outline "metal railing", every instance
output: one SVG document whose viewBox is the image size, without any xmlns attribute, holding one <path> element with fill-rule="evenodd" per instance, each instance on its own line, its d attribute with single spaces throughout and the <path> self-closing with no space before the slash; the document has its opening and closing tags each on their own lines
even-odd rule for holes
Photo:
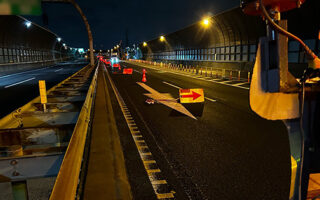
<svg viewBox="0 0 320 200">
<path fill-rule="evenodd" d="M 87 94 L 86 99 L 83 105 L 78 119 L 76 124 L 70 141 L 62 163 L 54 186 L 49 200 L 66 200 L 75 199 L 78 186 L 80 173 L 81 169 L 82 161 L 85 145 L 89 124 L 90 123 L 92 106 L 96 90 L 97 82 L 97 78 L 98 68 L 96 68 L 94 75 Z"/>
</svg>

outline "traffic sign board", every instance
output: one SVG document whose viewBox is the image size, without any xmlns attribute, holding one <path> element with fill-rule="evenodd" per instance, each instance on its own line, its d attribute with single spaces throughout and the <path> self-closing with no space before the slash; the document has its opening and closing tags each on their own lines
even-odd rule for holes
<svg viewBox="0 0 320 200">
<path fill-rule="evenodd" d="M 203 89 L 180 89 L 179 92 L 180 99 L 180 103 L 197 103 L 204 102 L 204 93 Z"/>
<path fill-rule="evenodd" d="M 132 74 L 133 72 L 133 68 L 124 68 L 123 70 L 123 74 Z"/>
<path fill-rule="evenodd" d="M 42 11 L 41 10 L 41 0 L 31 0 L 33 1 L 27 0 L 0 0 L 0 15 L 41 15 Z"/>
</svg>

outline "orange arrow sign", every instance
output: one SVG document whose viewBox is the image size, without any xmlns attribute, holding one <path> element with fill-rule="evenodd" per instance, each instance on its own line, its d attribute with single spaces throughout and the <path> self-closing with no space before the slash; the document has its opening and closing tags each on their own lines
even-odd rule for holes
<svg viewBox="0 0 320 200">
<path fill-rule="evenodd" d="M 200 97 L 202 95 L 195 92 L 193 90 L 191 95 L 182 95 L 181 98 L 193 98 L 193 100 L 194 100 Z"/>
<path fill-rule="evenodd" d="M 181 89 L 179 90 L 180 96 L 180 102 L 183 103 L 197 103 L 204 102 L 204 94 L 203 89 Z"/>
</svg>

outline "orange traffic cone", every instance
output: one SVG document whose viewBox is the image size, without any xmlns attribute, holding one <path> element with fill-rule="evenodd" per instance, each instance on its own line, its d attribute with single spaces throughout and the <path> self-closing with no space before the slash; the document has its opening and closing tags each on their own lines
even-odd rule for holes
<svg viewBox="0 0 320 200">
<path fill-rule="evenodd" d="M 143 73 L 142 82 L 146 82 L 147 81 L 146 78 L 145 71 L 147 70 L 143 69 Z"/>
</svg>

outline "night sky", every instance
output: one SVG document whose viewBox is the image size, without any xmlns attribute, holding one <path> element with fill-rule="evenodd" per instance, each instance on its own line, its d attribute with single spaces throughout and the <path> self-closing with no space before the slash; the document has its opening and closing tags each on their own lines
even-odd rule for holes
<svg viewBox="0 0 320 200">
<path fill-rule="evenodd" d="M 216 14 L 240 5 L 239 0 L 147 0 L 78 0 L 78 2 L 89 21 L 93 35 L 95 49 L 110 49 L 122 39 L 125 46 L 126 31 L 128 33 L 129 45 L 153 39 L 162 34 L 170 33 L 185 27 L 199 20 L 204 16 L 211 14 Z M 48 17 L 48 25 L 44 24 L 42 16 L 24 16 L 28 19 L 40 25 L 48 28 L 63 38 L 67 45 L 71 47 L 81 47 L 88 48 L 87 33 L 84 25 L 80 16 L 72 5 L 68 4 L 54 3 L 46 3 L 42 5 L 43 11 Z"/>
</svg>

